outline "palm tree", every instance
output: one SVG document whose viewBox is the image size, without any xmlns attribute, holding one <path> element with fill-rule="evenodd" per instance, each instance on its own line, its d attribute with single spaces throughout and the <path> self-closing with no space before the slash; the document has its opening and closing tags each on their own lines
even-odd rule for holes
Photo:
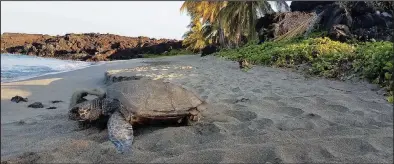
<svg viewBox="0 0 394 164">
<path fill-rule="evenodd" d="M 214 2 L 210 1 L 202 1 L 198 2 L 194 1 L 185 1 L 182 6 L 180 10 L 182 12 L 186 11 L 191 17 L 191 19 L 201 19 L 201 21 L 204 25 L 201 30 L 203 30 L 202 35 L 203 33 L 207 40 L 215 40 L 214 44 L 215 43 L 219 42 L 223 47 L 224 43 L 224 32 L 221 25 L 217 20 L 217 16 L 220 11 L 227 3 L 228 2 L 222 1 L 218 1 Z"/>
<path fill-rule="evenodd" d="M 205 47 L 208 44 L 206 39 L 204 36 L 202 29 L 202 24 L 199 20 L 195 19 L 189 25 L 190 30 L 183 35 L 183 37 L 184 39 L 182 44 L 186 46 L 187 46 L 186 50 L 197 51 L 198 51 Z"/>
<path fill-rule="evenodd" d="M 218 16 L 219 21 L 223 24 L 226 30 L 228 30 L 229 35 L 229 39 L 233 41 L 238 46 L 241 42 L 241 37 L 246 36 L 248 40 L 252 40 L 257 39 L 257 34 L 254 28 L 257 21 L 258 16 L 264 14 L 271 9 L 267 1 L 259 0 L 261 1 L 232 1 L 227 4 L 220 12 Z"/>
<path fill-rule="evenodd" d="M 205 3 L 205 9 L 202 16 L 202 21 L 206 23 L 205 30 L 206 28 L 205 33 L 204 33 L 208 40 L 209 39 L 214 40 L 214 43 L 219 43 L 221 47 L 225 47 L 225 34 L 222 22 L 217 20 L 219 14 L 222 9 L 226 6 L 228 2 L 224 1 L 217 1 L 215 2 L 211 2 Z"/>
<path fill-rule="evenodd" d="M 219 43 L 223 47 L 229 45 L 229 41 L 239 46 L 242 36 L 246 36 L 248 40 L 257 39 L 257 34 L 254 27 L 258 17 L 273 11 L 270 4 L 266 0 L 250 1 L 189 1 L 184 2 L 180 10 L 182 12 L 186 11 L 193 21 L 196 26 L 193 26 L 191 30 L 185 36 L 185 44 L 197 43 L 197 42 L 202 44 L 200 40 L 191 41 L 194 39 L 200 39 L 205 38 L 206 44 Z M 288 9 L 289 7 L 285 1 L 272 2 L 277 6 L 283 6 L 280 8 Z M 194 48 L 201 47 L 199 46 L 194 46 Z M 202 35 L 198 37 L 197 35 Z"/>
<path fill-rule="evenodd" d="M 223 7 L 225 7 L 228 2 L 226 1 L 194 1 L 188 0 L 190 1 L 185 1 L 181 7 L 181 12 L 187 11 L 186 12 L 191 16 L 201 18 L 204 23 L 208 21 L 208 22 L 212 23 L 216 21 L 216 18 L 218 14 Z"/>
</svg>

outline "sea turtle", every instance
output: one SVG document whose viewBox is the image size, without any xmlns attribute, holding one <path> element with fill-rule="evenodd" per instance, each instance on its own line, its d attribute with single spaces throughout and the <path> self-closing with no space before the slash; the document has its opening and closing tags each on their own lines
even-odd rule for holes
<svg viewBox="0 0 394 164">
<path fill-rule="evenodd" d="M 131 147 L 133 140 L 133 129 L 132 125 L 138 124 L 143 124 L 147 121 L 158 120 L 175 120 L 179 123 L 186 121 L 187 124 L 190 125 L 198 121 L 201 116 L 200 112 L 206 108 L 205 102 L 192 92 L 178 85 L 160 80 L 141 79 L 141 80 L 124 81 L 115 83 L 108 86 L 105 94 L 99 93 L 97 89 L 93 91 L 84 90 L 75 92 L 73 98 L 69 115 L 71 120 L 88 121 L 93 121 L 99 119 L 101 115 L 106 115 L 110 116 L 107 125 L 110 139 L 120 153 L 131 151 Z M 95 99 L 77 103 L 81 97 L 79 97 L 88 94 L 97 94 L 99 97 Z"/>
</svg>

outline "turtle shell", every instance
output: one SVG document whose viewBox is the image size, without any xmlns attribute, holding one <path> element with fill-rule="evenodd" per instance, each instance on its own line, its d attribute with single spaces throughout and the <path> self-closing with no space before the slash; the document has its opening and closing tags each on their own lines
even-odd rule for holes
<svg viewBox="0 0 394 164">
<path fill-rule="evenodd" d="M 136 80 L 119 82 L 111 84 L 107 89 L 107 97 L 110 98 L 119 100 L 123 106 L 121 112 L 127 117 L 127 112 L 131 112 L 134 116 L 151 117 L 166 117 L 184 115 L 188 114 L 190 109 L 197 109 L 195 108 L 204 102 L 197 96 L 197 95 L 190 91 L 178 85 L 169 82 L 165 82 L 162 80 L 156 80 L 143 79 L 139 80 Z"/>
</svg>

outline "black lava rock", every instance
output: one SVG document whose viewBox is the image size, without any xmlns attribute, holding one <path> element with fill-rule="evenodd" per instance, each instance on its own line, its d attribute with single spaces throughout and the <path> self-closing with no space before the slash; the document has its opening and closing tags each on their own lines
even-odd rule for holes
<svg viewBox="0 0 394 164">
<path fill-rule="evenodd" d="M 207 46 L 202 49 L 202 52 L 201 57 L 209 55 L 214 53 L 218 51 L 218 47 L 214 45 L 209 45 Z"/>
<path fill-rule="evenodd" d="M 35 102 L 29 105 L 28 106 L 28 107 L 33 108 L 42 108 L 45 106 L 40 102 Z"/>
<path fill-rule="evenodd" d="M 20 96 L 17 95 L 13 97 L 12 96 L 11 101 L 14 102 L 18 103 L 22 101 L 22 102 L 26 102 L 29 100 L 26 98 L 24 98 Z"/>
</svg>

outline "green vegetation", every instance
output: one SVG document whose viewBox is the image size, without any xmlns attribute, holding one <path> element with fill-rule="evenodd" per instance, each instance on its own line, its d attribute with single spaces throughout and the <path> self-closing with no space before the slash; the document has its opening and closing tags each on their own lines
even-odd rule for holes
<svg viewBox="0 0 394 164">
<path fill-rule="evenodd" d="M 393 68 L 394 62 L 394 57 L 393 42 L 375 42 L 373 43 L 366 43 L 359 45 L 356 51 L 357 56 L 354 65 L 355 69 L 361 72 L 362 76 L 374 83 L 379 84 L 390 92 L 388 99 L 391 102 L 393 102 L 393 95 L 394 85 L 393 74 L 394 66 Z"/>
<path fill-rule="evenodd" d="M 372 42 L 352 44 L 344 43 L 333 41 L 326 37 L 322 38 L 310 38 L 304 39 L 298 38 L 286 41 L 266 42 L 260 45 L 247 45 L 238 49 L 226 49 L 216 53 L 216 55 L 233 60 L 245 60 L 252 64 L 258 64 L 279 67 L 295 68 L 297 66 L 305 66 L 305 70 L 308 74 L 330 78 L 342 79 L 352 75 L 357 75 L 372 82 L 380 85 L 391 92 L 389 96 L 389 101 L 393 101 L 393 93 L 391 88 L 393 84 L 393 64 L 394 54 L 392 42 Z"/>
<path fill-rule="evenodd" d="M 191 51 L 182 49 L 180 50 L 173 49 L 173 50 L 159 54 L 144 54 L 143 58 L 154 58 L 168 56 L 186 55 L 189 55 L 196 54 Z"/>
<path fill-rule="evenodd" d="M 260 45 L 256 45 L 257 36 L 254 28 L 258 16 L 262 14 L 272 13 L 273 11 L 269 3 L 265 0 L 259 0 L 257 1 L 219 1 L 215 2 L 209 1 L 185 1 L 181 7 L 181 11 L 186 11 L 191 18 L 191 22 L 189 26 L 190 30 L 185 33 L 183 43 L 188 50 L 196 52 L 210 44 L 220 45 L 221 51 L 214 54 L 233 60 L 242 61 L 252 64 L 259 64 L 277 67 L 297 68 L 301 67 L 307 74 L 329 78 L 344 79 L 355 75 L 380 85 L 390 91 L 388 100 L 393 102 L 393 64 L 394 56 L 393 43 L 389 42 L 373 42 L 361 43 L 354 39 L 346 43 L 337 42 L 322 36 L 327 36 L 327 31 L 321 32 L 307 33 L 308 38 L 299 37 L 309 28 L 310 19 L 297 28 L 295 28 L 271 41 L 266 42 Z M 382 9 L 392 9 L 392 3 L 377 2 L 372 4 L 377 8 Z M 285 7 L 288 11 L 289 7 L 284 1 L 272 1 L 275 5 Z M 354 3 L 343 2 L 344 5 L 351 9 Z M 242 70 L 246 71 L 250 68 L 247 66 Z M 250 42 L 245 44 L 245 38 Z"/>
</svg>

